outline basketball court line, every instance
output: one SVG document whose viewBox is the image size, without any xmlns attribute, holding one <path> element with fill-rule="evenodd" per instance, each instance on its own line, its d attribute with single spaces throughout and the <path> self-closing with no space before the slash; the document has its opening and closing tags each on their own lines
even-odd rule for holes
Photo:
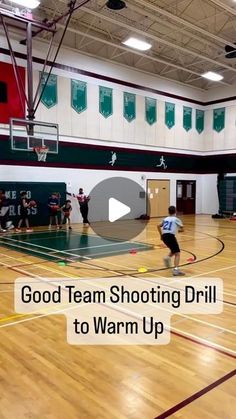
<svg viewBox="0 0 236 419">
<path fill-rule="evenodd" d="M 17 245 L 16 243 L 10 243 L 5 241 L 5 245 L 4 246 L 4 242 L 0 242 L 0 246 L 2 243 L 3 247 L 7 245 L 8 246 L 10 246 L 16 249 L 23 249 L 29 251 L 27 252 L 32 252 L 37 254 L 39 255 L 41 254 L 45 256 L 49 256 L 50 258 L 50 253 L 48 253 L 38 250 L 27 248 L 21 245 Z M 55 257 L 55 256 L 52 255 L 52 259 L 54 257 L 54 259 L 57 258 L 55 259 L 65 260 L 65 256 L 64 258 L 59 256 Z"/>
<path fill-rule="evenodd" d="M 216 237 L 212 236 L 211 235 L 206 233 L 201 233 L 215 239 L 220 242 L 222 246 L 220 250 L 216 253 L 203 259 L 198 260 L 194 263 L 198 262 L 202 262 L 200 261 L 206 260 L 220 253 L 224 248 L 224 244 L 221 240 Z M 46 246 L 37 245 L 30 243 L 27 244 L 38 247 L 45 248 L 49 250 L 52 250 L 56 253 L 61 253 L 68 254 L 68 256 L 70 252 L 62 251 L 57 251 L 55 252 L 55 249 L 49 248 L 44 247 Z M 150 272 L 156 272 L 161 271 L 167 269 L 165 268 L 160 268 L 158 269 L 154 269 L 148 271 Z M 106 253 L 100 253 L 92 255 L 90 256 L 101 256 L 105 254 L 107 256 L 109 256 L 108 252 L 104 252 Z M 180 266 L 186 266 L 191 264 L 189 263 L 185 263 L 187 264 L 183 264 Z M 80 258 L 80 255 L 73 255 L 77 258 Z M 18 241 L 14 239 L 10 239 L 8 240 L 16 241 Z M 118 253 L 116 252 L 110 252 L 111 254 L 114 253 Z M 84 258 L 82 255 L 82 258 L 86 259 L 85 255 Z M 130 270 L 130 268 L 126 268 L 128 267 L 124 268 Z M 139 243 L 144 245 L 146 245 L 143 243 Z M 137 275 L 139 274 L 137 271 Z M 42 252 L 41 252 L 42 254 L 44 253 Z M 60 258 L 60 256 L 57 257 Z"/>
<path fill-rule="evenodd" d="M 8 269 L 12 270 L 29 277 L 42 279 L 42 277 L 38 275 L 31 272 L 27 272 L 26 270 L 13 266 L 12 266 L 1 261 L 0 260 L 0 265 L 1 265 L 8 268 Z M 57 275 L 63 276 L 67 278 L 75 279 L 79 279 L 79 277 L 74 275 L 72 276 L 69 274 L 65 276 L 65 274 L 60 271 L 52 270 L 54 268 L 47 268 L 44 266 L 40 268 L 54 273 L 55 273 L 56 271 Z M 12 258 L 14 259 L 13 256 Z"/>
<path fill-rule="evenodd" d="M 183 400 L 166 411 L 155 417 L 155 419 L 165 419 L 173 415 L 177 412 L 201 397 L 212 390 L 218 386 L 219 386 L 228 380 L 232 378 L 236 374 L 236 370 L 233 370 L 228 373 L 222 377 L 195 393 Z"/>
<path fill-rule="evenodd" d="M 206 275 L 210 273 L 213 273 L 220 270 L 230 269 L 236 267 L 236 265 L 232 265 L 231 267 L 221 268 L 217 270 L 195 275 L 191 275 L 191 277 L 196 277 Z M 121 275 L 125 275 L 125 273 L 107 269 L 106 268 L 94 265 L 87 264 L 89 265 L 89 266 L 94 268 L 94 266 L 98 269 L 101 270 L 109 270 L 109 271 L 117 274 L 118 273 Z M 114 266 L 119 266 L 124 268 L 129 271 L 134 270 L 136 270 L 134 268 L 130 268 L 126 266 L 115 263 L 114 262 L 106 261 L 106 263 L 107 263 Z M 154 272 L 167 270 L 169 268 L 160 268 L 157 270 L 151 270 L 150 269 L 149 274 L 154 275 Z M 234 296 L 236 296 L 233 294 L 224 292 L 225 295 Z M 181 266 L 191 265 L 189 262 L 188 264 L 182 265 Z M 65 259 L 58 256 L 58 259 Z M 39 264 L 40 266 L 40 262 L 37 262 L 37 266 Z M 43 253 L 39 251 L 39 252 L 36 251 L 36 253 L 41 253 Z M 61 272 L 59 271 L 57 272 L 61 274 Z M 4 255 L 7 257 L 10 257 L 6 255 Z M 15 246 L 17 245 L 13 245 L 11 246 Z M 31 265 L 33 264 L 35 263 L 31 263 Z M 10 242 L 9 245 L 11 245 Z M 135 273 L 138 274 L 138 272 Z"/>
<path fill-rule="evenodd" d="M 29 242 L 16 239 L 8 238 L 7 236 L 7 240 L 2 241 L 3 245 L 4 243 L 8 245 L 8 240 L 18 243 L 22 243 L 26 245 L 36 247 L 42 249 L 48 250 L 54 253 L 58 253 L 65 254 L 70 256 L 74 256 L 79 257 L 86 259 L 90 259 L 89 257 L 83 256 L 76 254 L 71 253 L 63 250 L 63 251 L 58 250 L 58 251 L 54 248 L 50 248 L 45 246 L 39 245 Z M 21 246 L 22 249 L 23 248 L 30 251 L 32 249 Z M 41 251 L 38 252 L 42 254 L 48 255 L 49 254 Z M 20 247 L 20 246 L 16 245 L 16 247 Z M 32 250 L 33 251 L 33 248 Z"/>
<path fill-rule="evenodd" d="M 234 359 L 236 358 L 236 352 L 235 352 L 229 348 L 210 342 L 205 339 L 195 336 L 172 327 L 172 329 L 170 326 L 170 333 L 177 336 L 181 338 L 183 338 L 193 343 L 201 345 L 217 351 L 218 352 L 222 354 L 230 357 Z M 73 309 L 78 308 L 77 305 L 76 307 L 72 307 L 66 308 L 62 310 L 54 311 L 50 313 L 40 315 L 36 315 L 32 317 L 21 320 L 15 322 L 9 323 L 2 325 L 0 325 L 0 328 L 17 325 L 27 321 L 36 320 L 42 317 L 50 316 L 51 315 L 55 314 L 59 314 L 68 310 L 72 310 Z"/>
<path fill-rule="evenodd" d="M 193 275 L 192 277 L 196 278 L 197 277 L 204 275 L 206 275 L 222 271 L 231 269 L 236 268 L 236 265 L 230 265 L 232 266 L 228 266 L 223 268 L 218 268 L 218 269 L 206 272 L 203 274 L 204 273 Z M 230 295 L 229 293 L 228 295 Z"/>
<path fill-rule="evenodd" d="M 236 352 L 235 352 L 229 348 L 214 343 L 207 340 L 183 331 L 170 326 L 170 328 L 168 325 L 168 328 L 172 334 L 176 335 L 191 341 L 214 349 L 229 356 L 234 357 L 236 356 Z M 37 278 L 42 282 L 46 282 L 44 278 L 40 277 Z M 131 315 L 135 318 L 135 313 Z M 34 317 L 30 319 L 33 321 Z M 73 309 L 70 306 L 69 309 Z M 77 306 L 74 308 L 78 308 Z M 223 329 L 221 328 L 219 327 L 219 329 Z M 35 317 L 38 318 L 38 317 L 39 316 Z M 193 320 L 192 317 L 191 320 Z M 16 323 L 15 321 L 14 324 Z"/>
<path fill-rule="evenodd" d="M 47 271 L 56 272 L 58 274 L 59 272 L 50 268 L 46 268 Z M 29 275 L 32 276 L 37 277 L 37 275 L 35 275 L 32 273 L 26 273 L 26 270 L 25 273 L 27 274 L 28 277 Z M 222 330 L 223 329 L 219 327 L 214 325 L 213 327 L 215 327 Z M 191 335 L 189 334 L 190 337 L 194 337 L 194 335 Z M 179 334 L 180 331 L 176 329 L 176 330 Z M 194 318 L 190 318 L 190 319 L 194 321 Z M 60 271 L 60 276 L 63 275 L 63 273 L 62 275 Z M 21 272 L 23 272 L 25 271 L 21 270 Z M 73 277 L 77 279 L 79 278 L 75 277 Z M 209 325 L 210 326 L 211 326 L 210 322 Z M 10 268 L 12 268 L 11 266 Z M 20 271 L 19 269 L 18 271 Z M 42 278 L 41 279 L 42 281 Z M 196 336 L 195 337 L 196 339 Z"/>
<path fill-rule="evenodd" d="M 235 352 L 229 348 L 214 343 L 207 340 L 183 331 L 172 327 L 171 326 L 167 328 L 171 331 L 170 332 L 178 336 L 182 337 L 186 339 L 203 345 L 209 347 L 213 348 L 218 351 L 229 355 L 234 357 L 236 354 L 236 352 Z M 44 282 L 48 282 L 43 278 L 39 276 L 40 281 Z M 223 328 L 214 325 L 214 327 L 218 328 L 219 330 L 223 330 Z M 196 319 L 192 318 L 190 319 L 196 321 Z M 135 314 L 132 314 L 133 317 L 135 317 Z M 212 326 L 209 322 L 209 326 L 211 327 Z M 171 310 L 167 310 L 163 309 L 163 310 L 167 311 Z M 152 303 L 151 306 L 153 306 Z"/>
<path fill-rule="evenodd" d="M 30 251 L 37 252 L 37 251 L 36 251 L 30 247 L 28 248 L 21 245 L 16 244 L 18 243 L 22 243 L 28 246 L 36 247 L 40 249 L 43 249 L 48 250 L 53 254 L 58 254 L 80 258 L 88 260 L 95 256 L 101 255 L 105 255 L 109 256 L 110 254 L 119 253 L 125 253 L 125 251 L 130 249 L 120 249 L 122 250 L 103 252 L 90 254 L 90 257 L 70 252 L 69 248 L 68 251 L 64 250 L 58 250 L 54 248 L 46 247 L 48 246 L 38 245 L 33 243 L 15 239 L 9 238 L 7 236 L 7 240 L 3 240 L 2 243 L 4 245 L 12 245 L 7 241 L 9 240 L 15 243 L 15 247 L 24 249 Z M 148 246 L 144 243 L 139 243 L 135 242 L 134 245 L 137 245 L 141 247 L 138 247 L 139 251 L 143 250 L 147 250 L 149 249 L 144 249 Z M 131 242 L 118 242 L 120 243 L 115 243 L 112 245 L 121 245 L 125 243 L 130 243 L 128 244 L 133 245 L 133 243 Z M 39 254 L 40 253 L 48 256 L 49 254 L 40 250 L 42 251 L 38 251 Z M 65 257 L 63 258 L 59 256 L 58 257 L 58 258 L 63 259 L 65 259 Z M 109 244 L 107 244 L 103 246 L 109 246 Z M 87 248 L 83 247 L 85 248 L 80 248 L 84 250 Z M 99 247 L 103 247 L 102 245 L 100 246 L 96 246 Z"/>
</svg>

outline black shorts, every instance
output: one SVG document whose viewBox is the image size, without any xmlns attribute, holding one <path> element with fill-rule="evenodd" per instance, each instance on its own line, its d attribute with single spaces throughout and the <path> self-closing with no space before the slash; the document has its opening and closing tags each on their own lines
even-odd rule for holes
<svg viewBox="0 0 236 419">
<path fill-rule="evenodd" d="M 170 250 L 172 254 L 179 253 L 180 251 L 180 249 L 178 243 L 174 234 L 166 233 L 162 235 L 162 239 L 164 243 Z"/>
<path fill-rule="evenodd" d="M 20 211 L 20 218 L 24 220 L 28 218 L 28 213 L 27 208 L 21 208 Z"/>
</svg>

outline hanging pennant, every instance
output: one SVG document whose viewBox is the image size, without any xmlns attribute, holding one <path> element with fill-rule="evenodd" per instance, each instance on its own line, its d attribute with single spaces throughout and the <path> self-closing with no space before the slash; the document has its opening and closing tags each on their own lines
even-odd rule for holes
<svg viewBox="0 0 236 419">
<path fill-rule="evenodd" d="M 145 114 L 146 122 L 150 125 L 154 124 L 157 120 L 156 100 L 156 99 L 145 97 Z"/>
<path fill-rule="evenodd" d="M 201 134 L 203 132 L 204 128 L 204 112 L 205 111 L 196 109 L 196 115 L 195 126 L 198 133 Z"/>
<path fill-rule="evenodd" d="M 213 110 L 213 129 L 217 132 L 219 133 L 223 128 L 224 130 L 225 124 L 225 108 L 218 108 Z"/>
<path fill-rule="evenodd" d="M 99 112 L 106 118 L 113 114 L 113 91 L 111 88 L 99 86 Z"/>
<path fill-rule="evenodd" d="M 167 102 L 165 104 L 165 122 L 166 126 L 170 129 L 175 125 L 175 104 Z"/>
<path fill-rule="evenodd" d="M 183 109 L 183 126 L 186 131 L 189 131 L 192 127 L 192 109 L 193 108 L 184 106 Z"/>
<path fill-rule="evenodd" d="M 71 106 L 77 113 L 81 113 L 87 109 L 87 83 L 82 81 L 71 79 Z"/>
<path fill-rule="evenodd" d="M 136 117 L 136 95 L 131 93 L 124 92 L 124 103 L 123 114 L 125 119 L 129 122 L 133 121 Z"/>
<path fill-rule="evenodd" d="M 41 93 L 43 90 L 43 94 L 41 98 L 41 102 L 48 108 L 50 108 L 56 105 L 58 101 L 57 92 L 57 76 L 53 74 L 52 73 L 49 77 L 47 82 L 48 72 L 47 73 L 41 73 L 40 90 Z M 46 86 L 45 85 L 45 84 L 47 80 Z"/>
</svg>

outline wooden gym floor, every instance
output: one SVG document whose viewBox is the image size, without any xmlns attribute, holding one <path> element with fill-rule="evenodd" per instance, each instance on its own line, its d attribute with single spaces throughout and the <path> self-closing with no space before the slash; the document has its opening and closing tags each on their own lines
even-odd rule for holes
<svg viewBox="0 0 236 419">
<path fill-rule="evenodd" d="M 224 312 L 218 315 L 180 315 L 172 317 L 171 343 L 165 346 L 69 346 L 66 341 L 66 321 L 63 315 L 33 314 L 24 315 L 15 313 L 13 289 L 15 278 L 26 276 L 38 281 L 42 277 L 58 278 L 117 277 L 131 274 L 136 277 L 171 277 L 171 269 L 163 269 L 162 259 L 167 253 L 159 239 L 156 229 L 157 220 L 152 220 L 137 239 L 139 244 L 133 243 L 116 246 L 111 246 L 95 236 L 89 228 L 87 237 L 80 225 L 73 226 L 73 234 L 50 232 L 41 229 L 31 234 L 9 234 L 0 236 L 0 338 L 1 342 L 0 363 L 0 419 L 80 419 L 84 418 L 125 419 L 181 418 L 192 419 L 234 419 L 236 409 L 235 378 L 236 323 L 235 319 L 236 291 L 235 279 L 236 267 L 236 223 L 225 220 L 212 220 L 210 216 L 184 216 L 185 230 L 178 238 L 181 245 L 183 270 L 194 279 L 204 276 L 222 278 L 224 282 Z M 138 267 L 145 267 L 148 272 L 139 274 Z M 188 259 L 196 257 L 195 262 L 189 264 Z M 131 248 L 137 248 L 137 253 L 130 253 Z M 124 220 L 120 228 L 127 228 Z"/>
</svg>

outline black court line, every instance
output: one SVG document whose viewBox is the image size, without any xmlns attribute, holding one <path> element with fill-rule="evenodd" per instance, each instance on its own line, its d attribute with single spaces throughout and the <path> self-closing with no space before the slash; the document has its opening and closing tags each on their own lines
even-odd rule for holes
<svg viewBox="0 0 236 419">
<path fill-rule="evenodd" d="M 106 272 L 114 272 L 119 275 L 127 275 L 135 277 L 138 275 L 139 276 L 144 274 L 138 271 L 139 270 L 135 271 L 125 270 L 117 269 L 119 270 L 113 269 L 111 269 L 94 264 L 94 262 L 91 266 L 89 262 L 87 259 L 84 263 L 92 268 L 96 267 L 105 271 Z M 224 250 L 225 246 L 224 242 L 220 239 L 207 233 L 201 233 L 203 232 L 200 233 L 208 236 L 220 242 L 221 246 L 220 250 L 213 254 L 204 258 L 196 260 L 196 259 L 192 262 L 185 263 L 180 265 L 180 267 L 187 266 L 202 262 L 212 258 L 216 256 L 222 252 Z M 148 273 L 152 273 L 165 271 L 170 269 L 172 268 L 168 268 L 164 267 L 162 268 L 154 269 L 150 269 L 149 268 Z M 74 266 L 73 267 L 73 268 L 77 269 L 81 269 Z M 117 277 L 117 275 L 113 276 L 109 276 L 112 278 L 113 277 Z M 196 257 L 193 253 L 192 255 L 194 258 Z M 144 241 L 143 245 L 147 244 Z M 65 257 L 64 260 L 68 259 L 70 259 Z M 79 260 L 79 256 L 78 254 L 78 258 Z M 68 262 L 72 262 L 70 261 L 68 260 Z M 17 268 L 13 270 L 17 270 Z M 61 257 L 60 260 L 62 259 Z"/>
<path fill-rule="evenodd" d="M 225 382 L 231 378 L 235 375 L 236 375 L 236 369 L 230 372 L 216 381 L 200 390 L 169 409 L 163 413 L 155 417 L 155 419 L 165 419 L 169 417 L 178 411 L 182 409 L 204 395 Z"/>
<path fill-rule="evenodd" d="M 205 261 L 214 257 L 221 253 L 224 250 L 225 246 L 224 242 L 220 239 L 216 237 L 210 235 L 206 233 L 201 233 L 208 235 L 221 243 L 221 247 L 218 251 L 211 255 L 201 259 L 194 260 L 194 262 L 190 262 L 186 263 L 180 265 L 180 267 L 192 265 Z M 128 274 L 131 276 L 138 275 L 143 275 L 143 273 L 140 273 L 138 270 L 131 273 L 128 271 L 124 270 L 120 270 L 105 268 L 106 267 L 102 268 L 106 271 L 111 271 L 122 274 L 123 272 L 123 275 Z M 147 273 L 151 273 L 160 272 L 172 269 L 170 268 L 162 267 L 164 268 L 152 269 L 148 269 Z M 192 256 L 196 258 L 196 255 L 188 251 L 181 249 L 181 251 L 185 251 L 192 255 Z M 90 265 L 88 261 L 84 262 L 91 266 L 97 266 L 95 265 Z"/>
</svg>

